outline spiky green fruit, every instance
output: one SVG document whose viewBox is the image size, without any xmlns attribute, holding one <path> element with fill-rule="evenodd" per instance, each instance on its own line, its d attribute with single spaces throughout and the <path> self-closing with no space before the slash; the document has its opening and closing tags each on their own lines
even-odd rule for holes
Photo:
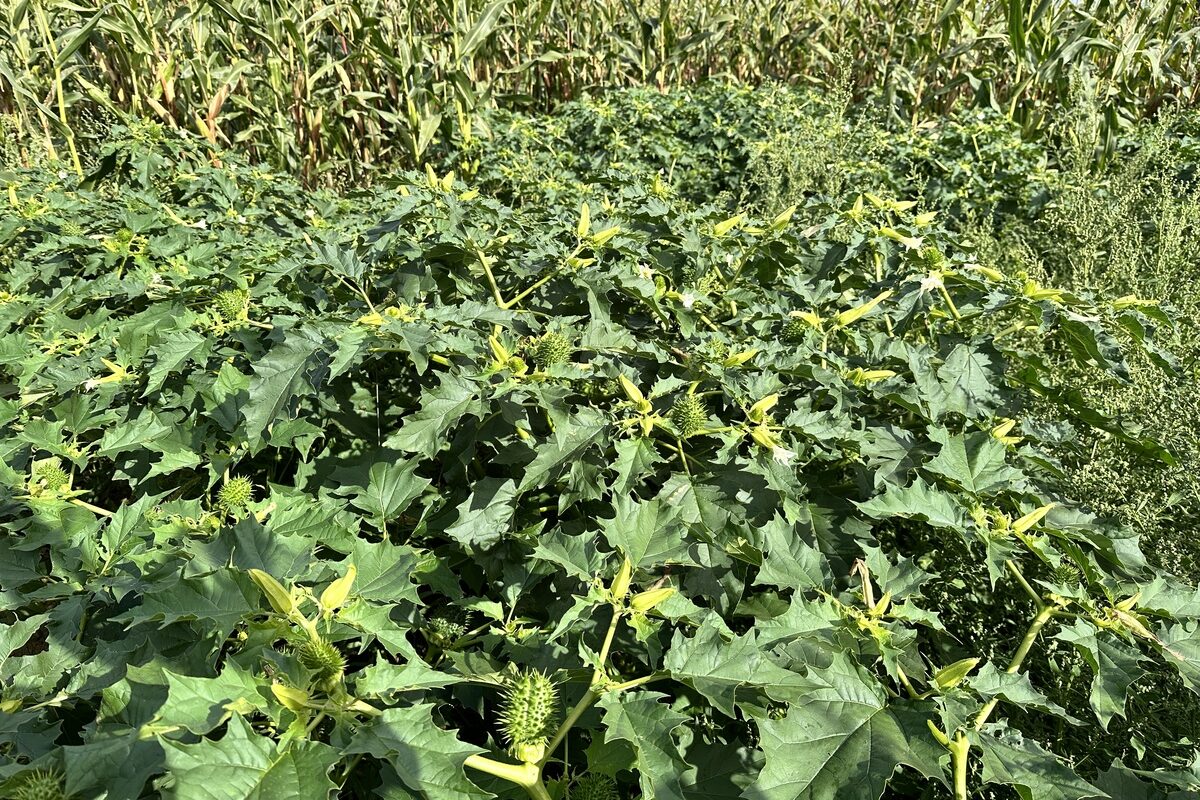
<svg viewBox="0 0 1200 800">
<path fill-rule="evenodd" d="M 54 770 L 36 769 L 23 778 L 13 796 L 13 800 L 65 800 L 66 796 L 62 774 Z"/>
<path fill-rule="evenodd" d="M 707 411 L 701 399 L 692 394 L 685 394 L 677 399 L 673 405 L 670 414 L 671 421 L 680 434 L 686 438 L 701 430 L 707 418 Z"/>
<path fill-rule="evenodd" d="M 1052 577 L 1052 582 L 1058 585 L 1066 587 L 1074 587 L 1078 585 L 1080 581 L 1080 572 L 1075 566 L 1066 562 L 1064 562 L 1053 570 Z"/>
<path fill-rule="evenodd" d="M 51 462 L 45 462 L 34 469 L 34 476 L 47 491 L 54 492 L 58 491 L 67 485 L 69 481 L 69 475 L 59 464 Z"/>
<path fill-rule="evenodd" d="M 561 334 L 553 331 L 545 334 L 539 339 L 533 347 L 532 358 L 538 369 L 544 370 L 553 365 L 564 363 L 570 358 L 573 350 L 571 341 Z"/>
<path fill-rule="evenodd" d="M 607 775 L 592 773 L 588 773 L 576 779 L 571 788 L 570 795 L 573 800 L 619 800 L 619 793 L 615 781 Z"/>
<path fill-rule="evenodd" d="M 466 616 L 458 607 L 450 606 L 440 608 L 430 615 L 426 622 L 426 627 L 431 639 L 440 645 L 448 646 L 467 633 L 467 621 Z"/>
<path fill-rule="evenodd" d="M 936 246 L 928 245 L 921 248 L 917 254 L 917 258 L 924 267 L 930 270 L 938 269 L 944 265 L 946 257 Z"/>
<path fill-rule="evenodd" d="M 60 228 L 60 233 L 64 236 L 81 236 L 84 234 L 84 230 L 78 222 L 72 220 L 68 220 L 61 223 Z"/>
<path fill-rule="evenodd" d="M 248 307 L 249 295 L 247 291 L 240 289 L 231 289 L 219 292 L 213 299 L 213 305 L 218 314 L 225 320 L 233 321 L 245 318 Z"/>
<path fill-rule="evenodd" d="M 794 317 L 787 320 L 782 329 L 781 336 L 784 342 L 791 344 L 796 344 L 803 341 L 807 333 L 811 328 L 804 320 Z"/>
<path fill-rule="evenodd" d="M 295 652 L 296 656 L 305 667 L 314 672 L 318 683 L 327 686 L 337 682 L 344 673 L 346 663 L 345 658 L 339 649 L 333 644 L 323 639 L 305 638 L 303 642 L 296 647 Z"/>
<path fill-rule="evenodd" d="M 227 481 L 219 490 L 217 499 L 219 508 L 228 513 L 235 513 L 245 508 L 252 498 L 253 488 L 250 479 L 243 477 L 236 477 Z"/>
<path fill-rule="evenodd" d="M 523 761 L 534 762 L 540 760 L 545 750 L 546 741 L 552 733 L 557 711 L 557 691 L 549 677 L 538 671 L 528 670 L 520 673 L 513 681 L 506 695 L 500 717 L 501 724 L 514 756 Z"/>
</svg>

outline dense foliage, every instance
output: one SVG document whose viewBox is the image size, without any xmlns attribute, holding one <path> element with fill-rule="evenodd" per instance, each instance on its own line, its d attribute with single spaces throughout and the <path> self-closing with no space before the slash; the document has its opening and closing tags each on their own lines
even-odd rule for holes
<svg viewBox="0 0 1200 800">
<path fill-rule="evenodd" d="M 37 169 L 11 172 L 1 230 L 0 366 L 2 697 L 0 792 L 16 797 L 137 798 L 413 797 L 742 798 L 1190 797 L 1200 783 L 1187 728 L 1158 728 L 1163 741 L 1086 751 L 1142 718 L 1146 677 L 1177 716 L 1200 685 L 1200 591 L 1147 561 L 1133 532 L 1075 503 L 1064 476 L 1092 437 L 1110 438 L 1145 459 L 1169 457 L 1158 443 L 1075 387 L 1083 376 L 1097 391 L 1129 381 L 1133 362 L 1173 375 L 1169 317 L 1148 299 L 1057 288 L 977 253 L 943 215 L 882 194 L 811 195 L 761 218 L 687 196 L 651 166 L 518 202 L 436 172 L 400 177 L 393 188 L 336 197 L 139 123 L 108 145 L 90 177 Z"/>
</svg>

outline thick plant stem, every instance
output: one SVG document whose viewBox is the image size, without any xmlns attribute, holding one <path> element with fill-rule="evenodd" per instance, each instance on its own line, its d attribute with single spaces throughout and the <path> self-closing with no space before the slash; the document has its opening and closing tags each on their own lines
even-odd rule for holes
<svg viewBox="0 0 1200 800">
<path fill-rule="evenodd" d="M 1015 674 L 1020 668 L 1045 624 L 1054 616 L 1055 610 L 1054 606 L 1047 605 L 1040 608 L 1027 630 L 1025 635 L 1006 670 L 1007 674 Z M 999 702 L 999 698 L 992 698 L 981 710 L 974 721 L 974 727 L 977 731 L 982 728 Z"/>
<path fill-rule="evenodd" d="M 968 761 L 970 745 L 965 735 L 960 732 L 948 746 L 951 754 L 953 768 L 955 800 L 968 800 L 969 795 L 967 785 L 969 763 Z"/>
<path fill-rule="evenodd" d="M 550 796 L 541 781 L 541 769 L 535 764 L 527 762 L 518 765 L 497 761 L 474 753 L 466 758 L 464 765 L 510 782 L 523 788 L 536 800 L 544 800 Z"/>
</svg>

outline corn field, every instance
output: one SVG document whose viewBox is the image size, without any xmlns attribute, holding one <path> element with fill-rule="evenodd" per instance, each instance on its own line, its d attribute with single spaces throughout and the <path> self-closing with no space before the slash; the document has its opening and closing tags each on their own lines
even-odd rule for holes
<svg viewBox="0 0 1200 800">
<path fill-rule="evenodd" d="M 130 4 L 44 0 L 7 0 L 0 37 L 0 107 L 7 136 L 26 161 L 49 156 L 83 170 L 92 120 L 128 113 L 194 132 L 217 145 L 235 145 L 254 158 L 298 175 L 308 184 L 369 184 L 381 166 L 420 165 L 433 142 L 487 134 L 478 112 L 492 104 L 537 109 L 616 85 L 646 85 L 666 90 L 716 77 L 747 82 L 786 81 L 822 87 L 837 79 L 852 87 L 858 100 L 875 100 L 901 125 L 970 104 L 999 108 L 1032 132 L 1043 126 L 1049 112 L 1083 90 L 1103 111 L 1101 145 L 1110 150 L 1118 131 L 1170 103 L 1192 105 L 1200 95 L 1200 10 L 1190 0 L 1112 0 L 1019 2 L 1014 0 L 746 0 L 737 9 L 716 0 L 435 0 L 340 0 L 336 2 L 261 0 L 143 0 Z"/>
</svg>

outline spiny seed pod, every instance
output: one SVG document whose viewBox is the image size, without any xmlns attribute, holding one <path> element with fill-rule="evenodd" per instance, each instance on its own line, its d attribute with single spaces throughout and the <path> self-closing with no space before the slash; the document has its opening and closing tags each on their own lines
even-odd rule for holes
<svg viewBox="0 0 1200 800">
<path fill-rule="evenodd" d="M 803 341 L 807 332 L 812 329 L 804 320 L 792 316 L 784 325 L 781 334 L 783 341 L 790 344 L 795 344 Z"/>
<path fill-rule="evenodd" d="M 13 800 L 66 800 L 62 775 L 55 770 L 48 770 L 36 769 L 25 777 L 19 785 L 13 796 Z"/>
<path fill-rule="evenodd" d="M 543 756 L 547 738 L 551 735 L 557 710 L 557 691 L 551 680 L 541 672 L 529 670 L 521 672 L 513 681 L 506 695 L 500 719 L 504 733 L 510 744 L 513 755 L 524 761 L 538 761 Z"/>
<path fill-rule="evenodd" d="M 252 498 L 253 488 L 249 479 L 244 477 L 236 477 L 226 482 L 219 491 L 217 500 L 219 508 L 228 513 L 234 513 L 242 510 Z"/>
<path fill-rule="evenodd" d="M 1053 570 L 1052 577 L 1052 582 L 1061 586 L 1070 587 L 1074 587 L 1078 585 L 1080 581 L 1080 572 L 1075 566 L 1066 562 L 1064 562 Z"/>
<path fill-rule="evenodd" d="M 454 606 L 438 608 L 426 621 L 427 630 L 432 640 L 441 645 L 449 645 L 466 634 L 467 630 L 467 617 L 461 610 Z"/>
<path fill-rule="evenodd" d="M 707 411 L 702 401 L 693 394 L 687 394 L 678 398 L 673 405 L 670 414 L 670 418 L 674 426 L 684 438 L 691 436 L 702 428 L 707 418 Z"/>
<path fill-rule="evenodd" d="M 334 683 L 343 675 L 346 664 L 345 659 L 340 650 L 333 644 L 323 639 L 306 638 L 295 650 L 296 656 L 304 666 L 314 672 L 319 682 L 326 685 Z"/>
<path fill-rule="evenodd" d="M 538 369 L 544 370 L 553 365 L 566 362 L 570 357 L 573 350 L 571 342 L 562 334 L 555 332 L 548 332 L 539 339 L 534 346 L 532 356 L 534 362 Z"/>
<path fill-rule="evenodd" d="M 942 266 L 946 259 L 943 253 L 935 246 L 930 245 L 921 248 L 918 254 L 918 259 L 923 266 L 931 270 L 936 269 Z"/>
<path fill-rule="evenodd" d="M 46 490 L 53 492 L 58 491 L 67 485 L 70 476 L 58 464 L 51 462 L 47 462 L 38 466 L 34 471 L 34 477 L 39 480 Z"/>
<path fill-rule="evenodd" d="M 219 315 L 224 319 L 230 321 L 243 319 L 247 314 L 249 295 L 245 290 L 237 289 L 230 289 L 218 293 L 213 299 L 213 305 Z"/>
<path fill-rule="evenodd" d="M 619 794 L 615 781 L 609 776 L 596 773 L 589 773 L 577 778 L 571 788 L 570 795 L 573 800 L 619 800 Z"/>
<path fill-rule="evenodd" d="M 60 233 L 64 236 L 82 236 L 84 231 L 81 225 L 77 222 L 69 220 L 61 223 L 60 228 Z"/>
</svg>

